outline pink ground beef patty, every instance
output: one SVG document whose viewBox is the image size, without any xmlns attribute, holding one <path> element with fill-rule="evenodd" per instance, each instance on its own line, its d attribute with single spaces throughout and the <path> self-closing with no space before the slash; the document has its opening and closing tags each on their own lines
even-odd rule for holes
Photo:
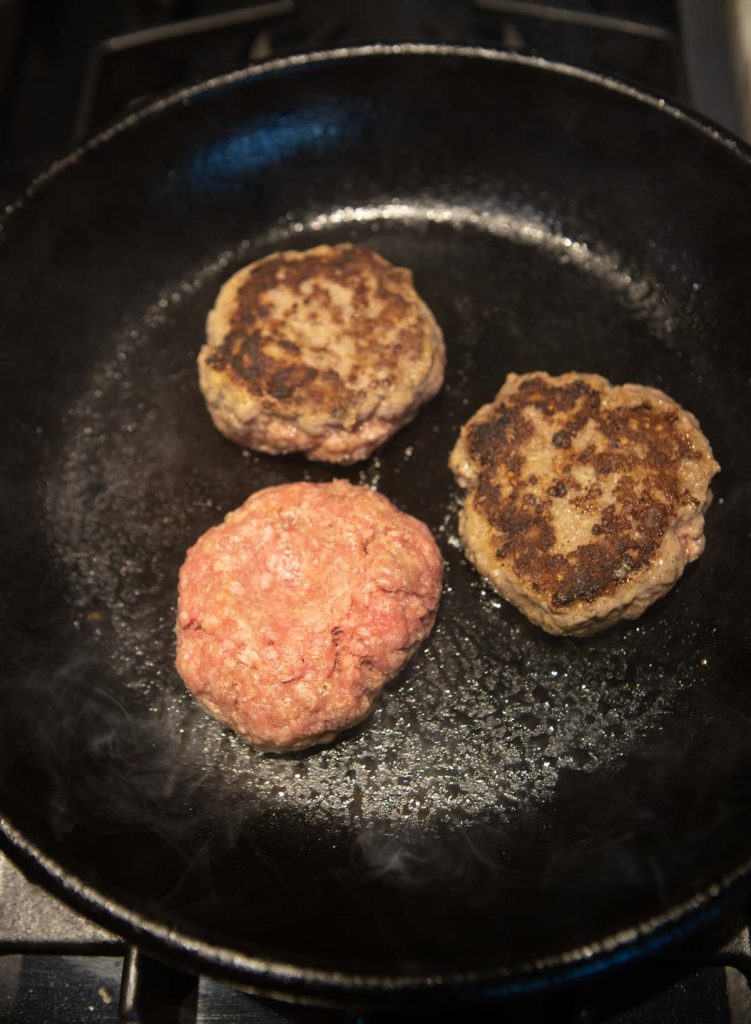
<svg viewBox="0 0 751 1024">
<path fill-rule="evenodd" d="M 432 629 L 441 593 L 443 563 L 435 541 L 424 523 L 397 510 L 385 497 L 369 489 L 338 481 L 326 484 L 297 483 L 262 489 L 200 538 L 189 551 L 180 572 L 177 629 L 177 670 L 188 687 L 208 710 L 258 750 L 283 752 L 327 742 L 368 714 L 383 684 L 395 675 Z"/>
</svg>

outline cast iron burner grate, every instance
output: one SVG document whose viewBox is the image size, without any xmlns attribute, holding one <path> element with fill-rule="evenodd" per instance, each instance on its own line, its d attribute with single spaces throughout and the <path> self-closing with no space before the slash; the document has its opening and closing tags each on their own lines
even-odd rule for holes
<svg viewBox="0 0 751 1024">
<path fill-rule="evenodd" d="M 181 83 L 227 71 L 251 61 L 306 50 L 374 42 L 396 43 L 414 41 L 472 44 L 513 50 L 572 62 L 596 71 L 613 74 L 666 94 L 686 99 L 686 84 L 680 48 L 678 19 L 673 3 L 636 6 L 636 14 L 625 15 L 629 5 L 610 0 L 586 4 L 527 2 L 523 0 L 434 0 L 414 3 L 401 0 L 379 0 L 379 4 L 364 4 L 349 0 L 274 0 L 192 18 L 175 17 L 155 26 L 103 40 L 92 52 L 76 119 L 75 136 L 77 142 L 134 106 Z M 170 4 L 176 16 L 183 5 Z"/>
</svg>

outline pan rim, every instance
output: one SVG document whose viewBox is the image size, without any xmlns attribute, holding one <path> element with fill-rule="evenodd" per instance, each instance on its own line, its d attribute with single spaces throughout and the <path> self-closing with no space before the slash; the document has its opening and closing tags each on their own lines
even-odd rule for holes
<svg viewBox="0 0 751 1024">
<path fill-rule="evenodd" d="M 41 188 L 104 144 L 142 122 L 175 106 L 186 105 L 195 97 L 245 81 L 293 68 L 310 66 L 372 56 L 426 56 L 470 58 L 529 67 L 588 82 L 642 103 L 696 129 L 751 166 L 751 145 L 711 120 L 677 101 L 609 75 L 546 58 L 479 46 L 424 43 L 389 44 L 376 43 L 302 52 L 251 65 L 209 78 L 168 93 L 123 118 L 119 119 L 55 160 L 33 177 L 16 199 L 9 199 L 0 213 L 0 232 L 4 231 L 11 219 Z"/>
<path fill-rule="evenodd" d="M 304 966 L 294 962 L 248 954 L 192 936 L 131 909 L 116 899 L 104 898 L 97 889 L 68 872 L 21 835 L 4 814 L 0 816 L 0 848 L 20 867 L 53 883 L 51 889 L 74 908 L 106 927 L 113 927 L 119 935 L 159 952 L 187 957 L 205 973 L 238 983 L 248 991 L 268 995 L 276 985 L 280 996 L 293 992 L 334 998 L 338 995 L 392 998 L 423 994 L 444 986 L 489 998 L 530 994 L 558 988 L 631 961 L 644 960 L 672 942 L 688 938 L 719 917 L 750 887 L 751 858 L 716 882 L 660 914 L 582 946 L 513 966 L 472 970 L 395 973 L 350 972 L 333 968 Z"/>
<path fill-rule="evenodd" d="M 528 993 L 565 984 L 633 959 L 641 959 L 679 937 L 686 937 L 728 909 L 739 889 L 750 884 L 751 857 L 707 887 L 645 921 L 604 936 L 590 944 L 512 966 L 447 972 L 363 973 L 300 965 L 279 959 L 251 955 L 192 936 L 108 897 L 44 853 L 34 841 L 25 838 L 6 815 L 0 813 L 0 846 L 14 860 L 42 878 L 54 892 L 89 916 L 144 945 L 191 960 L 203 971 L 237 981 L 267 994 L 276 985 L 283 990 L 334 996 L 345 992 L 365 996 L 393 997 L 416 992 L 425 994 L 438 986 L 449 985 L 493 997 Z M 221 89 L 281 71 L 368 57 L 420 56 L 477 59 L 524 66 L 590 83 L 634 100 L 688 125 L 751 167 L 751 146 L 709 120 L 676 102 L 612 77 L 561 62 L 482 47 L 426 43 L 374 44 L 298 53 L 243 68 L 196 83 L 163 96 L 108 127 L 52 163 L 33 178 L 18 198 L 9 202 L 0 215 L 0 239 L 15 216 L 47 185 L 101 146 L 148 119 Z"/>
</svg>

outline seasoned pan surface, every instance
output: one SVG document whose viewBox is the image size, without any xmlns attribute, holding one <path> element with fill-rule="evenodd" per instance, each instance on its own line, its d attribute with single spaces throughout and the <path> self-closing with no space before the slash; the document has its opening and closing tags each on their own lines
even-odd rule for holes
<svg viewBox="0 0 751 1024">
<path fill-rule="evenodd" d="M 286 60 L 193 90 L 119 126 L 39 182 L 6 220 L 0 250 L 4 391 L 3 625 L 6 653 L 0 691 L 0 803 L 7 846 L 60 891 L 106 922 L 165 954 L 256 986 L 328 993 L 428 989 L 435 981 L 521 988 L 654 947 L 718 909 L 744 880 L 751 860 L 751 696 L 748 685 L 751 362 L 748 343 L 751 167 L 744 151 L 691 118 L 628 89 L 567 69 L 480 52 L 408 46 Z M 329 747 L 285 757 L 259 756 L 211 719 L 190 699 L 173 669 L 176 578 L 187 546 L 256 488 L 301 479 L 324 481 L 335 475 L 375 487 L 432 528 L 446 559 L 446 588 L 432 639 L 382 696 L 372 717 Z M 498 389 L 508 371 L 591 372 L 663 388 L 698 416 L 722 466 L 707 524 L 707 550 L 671 593 L 641 619 L 585 641 L 548 637 L 486 588 L 461 553 L 455 529 L 459 496 L 446 463 L 461 423 Z M 271 250 L 358 240 L 415 272 L 416 284 L 446 333 L 448 366 L 445 390 L 371 460 L 347 470 L 244 452 L 213 430 L 197 387 L 195 363 L 207 312 L 223 278 Z"/>
</svg>

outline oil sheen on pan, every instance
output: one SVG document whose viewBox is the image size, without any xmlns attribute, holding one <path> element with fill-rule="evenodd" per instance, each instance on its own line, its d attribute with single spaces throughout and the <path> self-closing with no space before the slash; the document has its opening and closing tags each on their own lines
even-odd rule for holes
<svg viewBox="0 0 751 1024">
<path fill-rule="evenodd" d="M 524 246 L 516 238 L 465 228 L 395 221 L 388 208 L 366 223 L 368 245 L 379 245 L 401 263 L 423 269 L 417 280 L 449 280 L 451 289 L 424 289 L 453 343 L 445 390 L 371 460 L 346 472 L 351 482 L 375 487 L 426 524 L 439 541 L 447 566 L 442 606 L 430 641 L 386 692 L 365 726 L 306 760 L 304 770 L 294 761 L 248 759 L 229 734 L 194 710 L 173 674 L 170 646 L 178 568 L 194 539 L 247 498 L 249 490 L 302 480 L 328 482 L 332 470 L 307 463 L 299 456 L 273 457 L 240 449 L 221 440 L 206 416 L 190 359 L 167 339 L 193 336 L 195 352 L 201 345 L 202 315 L 228 265 L 248 259 L 249 242 L 167 294 L 173 297 L 163 306 L 157 303 L 122 337 L 115 360 L 96 366 L 90 390 L 67 420 L 72 442 L 54 479 L 55 529 L 66 533 L 61 550 L 77 553 L 71 570 L 85 582 L 96 566 L 108 566 L 95 607 L 104 617 L 87 623 L 96 632 L 107 630 L 131 687 L 145 687 L 158 721 L 176 715 L 191 722 L 189 743 L 214 765 L 227 764 L 249 802 L 283 791 L 285 804 L 372 824 L 472 822 L 479 813 L 504 816 L 552 794 L 561 769 L 593 768 L 614 761 L 676 705 L 684 688 L 701 668 L 692 652 L 702 629 L 695 587 L 680 589 L 660 614 L 574 648 L 545 637 L 483 583 L 465 557 L 456 530 L 462 494 L 452 481 L 446 458 L 467 417 L 520 356 L 500 350 L 493 340 L 504 313 L 492 285 L 472 279 L 471 265 L 461 271 L 455 257 L 458 237 L 483 260 L 518 258 L 517 276 L 561 273 L 567 286 L 559 299 L 562 339 L 580 329 L 564 323 L 580 305 L 598 303 L 612 333 L 645 351 L 665 314 L 659 303 L 632 302 L 617 276 L 602 281 L 600 260 L 583 253 L 576 262 L 550 238 L 545 246 Z M 124 392 L 149 411 L 123 423 L 113 397 Z M 318 217 L 308 229 L 315 240 L 339 239 L 344 228 Z M 81 497 L 95 477 L 105 482 L 94 510 L 83 517 Z M 674 629 L 679 628 L 688 671 L 672 673 Z M 156 374 L 142 359 L 147 347 L 159 364 Z M 357 791 L 339 781 L 354 770 Z M 643 659 L 645 634 L 656 657 Z M 113 537 L 109 523 L 124 522 L 123 532 Z M 80 586 L 84 609 L 91 599 L 89 588 Z M 158 728 L 169 748 L 173 729 Z"/>
</svg>

